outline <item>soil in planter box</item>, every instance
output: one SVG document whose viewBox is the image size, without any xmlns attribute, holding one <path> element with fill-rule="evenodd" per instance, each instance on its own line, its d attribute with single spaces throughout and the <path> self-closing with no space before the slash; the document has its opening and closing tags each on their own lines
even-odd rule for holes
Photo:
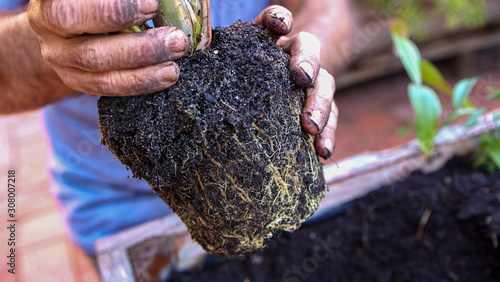
<svg viewBox="0 0 500 282">
<path fill-rule="evenodd" d="M 98 104 L 103 142 L 133 173 L 134 177 L 145 179 L 183 221 L 195 239 L 209 252 L 217 254 L 247 253 L 263 248 L 272 236 L 282 231 L 293 231 L 316 210 L 325 187 L 321 166 L 314 150 L 312 137 L 303 132 L 299 122 L 304 93 L 290 79 L 288 67 L 289 58 L 259 26 L 247 23 L 237 23 L 229 27 L 215 29 L 210 48 L 178 61 L 181 70 L 180 79 L 173 87 L 156 94 L 119 98 L 101 97 Z"/>
<path fill-rule="evenodd" d="M 456 158 L 438 172 L 428 175 L 418 172 L 403 181 L 385 187 L 351 203 L 343 214 L 314 225 L 306 225 L 293 234 L 285 233 L 265 250 L 252 256 L 244 256 L 221 260 L 202 272 L 184 274 L 176 273 L 173 281 L 224 281 L 230 277 L 232 281 L 483 281 L 500 281 L 500 249 L 499 245 L 500 223 L 500 172 L 490 174 L 473 169 L 468 158 Z M 424 215 L 429 215 L 426 222 Z"/>
</svg>

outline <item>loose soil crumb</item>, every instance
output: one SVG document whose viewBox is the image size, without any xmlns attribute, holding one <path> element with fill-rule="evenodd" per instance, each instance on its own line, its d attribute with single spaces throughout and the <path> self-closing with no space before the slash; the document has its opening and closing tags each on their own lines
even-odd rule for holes
<svg viewBox="0 0 500 282">
<path fill-rule="evenodd" d="M 343 214 L 315 225 L 306 225 L 293 234 L 285 233 L 264 251 L 254 255 L 224 259 L 204 271 L 187 274 L 176 273 L 172 281 L 223 281 L 229 277 L 234 281 L 483 281 L 500 281 L 500 248 L 498 244 L 500 232 L 500 172 L 490 174 L 472 169 L 469 158 L 456 158 L 438 172 L 428 175 L 416 171 L 406 180 L 385 187 L 351 203 Z M 427 222 L 422 219 L 425 214 L 429 215 Z"/>
<path fill-rule="evenodd" d="M 321 166 L 314 150 L 312 137 L 303 132 L 299 122 L 304 93 L 291 81 L 288 69 L 289 58 L 261 28 L 253 24 L 239 22 L 227 28 L 214 29 L 212 45 L 208 49 L 177 61 L 181 70 L 180 80 L 172 87 L 157 94 L 120 98 L 102 97 L 98 104 L 103 142 L 133 173 L 134 177 L 145 179 L 184 222 L 194 238 L 209 252 L 217 254 L 234 254 L 251 252 L 263 248 L 272 236 L 283 231 L 293 231 L 315 211 L 325 188 Z"/>
</svg>

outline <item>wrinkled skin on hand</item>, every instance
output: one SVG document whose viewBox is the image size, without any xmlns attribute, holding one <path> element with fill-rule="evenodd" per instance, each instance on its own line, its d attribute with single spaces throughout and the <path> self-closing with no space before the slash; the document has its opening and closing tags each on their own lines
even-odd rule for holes
<svg viewBox="0 0 500 282">
<path fill-rule="evenodd" d="M 128 1 L 114 0 L 91 0 L 81 1 L 59 0 L 32 0 L 28 8 L 28 17 L 33 30 L 37 33 L 44 59 L 52 66 L 66 85 L 75 90 L 84 92 L 91 95 L 124 96 L 150 93 L 168 88 L 178 80 L 179 68 L 174 61 L 184 56 L 189 48 L 188 39 L 182 31 L 172 27 L 160 27 L 140 33 L 123 33 L 108 35 L 103 33 L 120 31 L 134 25 L 143 23 L 157 15 L 158 0 L 132 0 Z"/>
<path fill-rule="evenodd" d="M 315 145 L 318 155 L 326 159 L 332 155 L 335 143 L 335 133 L 337 125 L 338 110 L 334 102 L 333 98 L 335 90 L 335 82 L 333 76 L 324 69 L 320 68 L 320 57 L 321 45 L 318 39 L 313 35 L 306 32 L 302 32 L 290 37 L 285 35 L 290 33 L 293 22 L 292 13 L 285 8 L 281 6 L 274 5 L 267 8 L 255 19 L 256 23 L 261 25 L 277 36 L 281 36 L 278 40 L 278 44 L 286 50 L 291 56 L 290 66 L 289 66 L 292 77 L 297 83 L 305 89 L 305 101 L 303 107 L 301 118 L 301 125 L 305 131 L 315 136 Z"/>
</svg>

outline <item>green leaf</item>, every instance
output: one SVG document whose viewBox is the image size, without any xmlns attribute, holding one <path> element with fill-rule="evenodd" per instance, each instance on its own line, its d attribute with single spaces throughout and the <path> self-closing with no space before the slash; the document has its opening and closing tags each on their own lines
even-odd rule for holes
<svg viewBox="0 0 500 282">
<path fill-rule="evenodd" d="M 477 109 L 473 108 L 459 108 L 455 110 L 455 114 L 456 113 L 458 117 L 467 115 L 471 115 L 475 113 Z"/>
<path fill-rule="evenodd" d="M 489 98 L 492 99 L 500 99 L 500 88 L 488 87 L 487 89 L 490 94 Z"/>
<path fill-rule="evenodd" d="M 496 170 L 500 170 L 500 139 L 498 135 L 493 132 L 485 133 L 481 136 L 481 143 L 479 147 L 475 153 L 475 161 L 474 166 L 479 167 L 480 166 L 489 171 L 493 172 Z"/>
<path fill-rule="evenodd" d="M 442 113 L 442 107 L 439 99 L 436 93 L 430 88 L 422 85 L 410 84 L 408 90 L 410 102 L 416 117 L 417 134 L 420 144 L 420 148 L 427 157 L 431 156 L 434 149 L 435 141 L 435 137 L 438 131 L 440 118 Z"/>
<path fill-rule="evenodd" d="M 425 59 L 422 59 L 420 67 L 421 67 L 422 74 L 423 78 L 423 82 L 428 85 L 441 92 L 451 95 L 453 90 L 452 88 L 445 79 L 437 67 L 431 62 Z"/>
<path fill-rule="evenodd" d="M 466 101 L 474 86 L 477 83 L 478 79 L 476 78 L 470 78 L 468 79 L 464 79 L 458 82 L 455 86 L 453 90 L 452 101 L 452 105 L 454 108 L 458 108 L 462 106 Z"/>
<path fill-rule="evenodd" d="M 500 169 L 500 140 L 491 135 L 490 134 L 486 144 L 486 150 L 489 156 L 498 169 Z"/>
<path fill-rule="evenodd" d="M 476 125 L 478 121 L 480 116 L 484 113 L 486 109 L 485 108 L 481 108 L 476 110 L 470 115 L 470 116 L 467 122 L 466 123 L 466 128 L 470 128 Z"/>
<path fill-rule="evenodd" d="M 463 107 L 455 110 L 447 117 L 444 123 L 446 125 L 451 123 L 455 121 L 457 118 L 468 115 L 472 115 L 477 110 L 474 108 L 463 108 Z"/>
<path fill-rule="evenodd" d="M 472 109 L 476 109 L 476 107 L 473 102 L 468 99 L 466 99 L 463 104 L 462 106 L 466 108 Z"/>
<path fill-rule="evenodd" d="M 401 61 L 408 75 L 414 84 L 421 85 L 422 83 L 422 75 L 420 67 L 421 63 L 421 56 L 419 51 L 415 44 L 411 40 L 393 33 L 392 37 L 393 41 L 397 54 Z"/>
</svg>

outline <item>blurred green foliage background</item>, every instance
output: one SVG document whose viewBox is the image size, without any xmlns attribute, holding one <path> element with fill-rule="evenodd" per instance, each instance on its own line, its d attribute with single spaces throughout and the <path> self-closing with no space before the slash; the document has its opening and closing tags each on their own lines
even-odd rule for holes
<svg viewBox="0 0 500 282">
<path fill-rule="evenodd" d="M 443 17 L 445 27 L 452 29 L 462 26 L 472 28 L 480 26 L 484 24 L 487 13 L 487 0 L 366 0 L 375 7 L 388 11 L 394 17 L 400 18 L 410 23 L 416 30 L 432 18 L 439 15 Z"/>
</svg>

